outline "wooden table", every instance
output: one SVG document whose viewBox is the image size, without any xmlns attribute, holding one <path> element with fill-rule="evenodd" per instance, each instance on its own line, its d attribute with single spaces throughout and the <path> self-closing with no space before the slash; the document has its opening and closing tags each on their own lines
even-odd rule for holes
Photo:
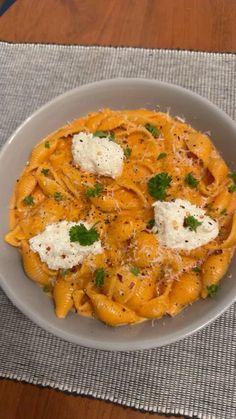
<svg viewBox="0 0 236 419">
<path fill-rule="evenodd" d="M 152 48 L 175 48 L 210 51 L 231 52 L 236 52 L 236 0 L 230 0 L 58 0 L 18 0 L 0 19 L 0 40 L 15 42 L 38 42 L 67 44 L 132 46 Z M 160 419 L 166 416 L 146 414 L 112 404 L 83 397 L 69 395 L 53 390 L 39 388 L 31 385 L 5 380 L 0 380 L 0 418 L 9 419 L 53 419 L 57 417 L 61 419 L 76 419 L 80 418 L 97 419 Z"/>
</svg>

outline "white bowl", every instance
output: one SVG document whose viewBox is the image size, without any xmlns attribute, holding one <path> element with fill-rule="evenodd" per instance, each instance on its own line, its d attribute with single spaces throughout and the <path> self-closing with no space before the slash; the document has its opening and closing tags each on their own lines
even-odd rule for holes
<svg viewBox="0 0 236 419">
<path fill-rule="evenodd" d="M 1 198 L 0 209 L 1 215 L 0 234 L 1 240 L 0 267 L 0 282 L 3 289 L 14 304 L 33 321 L 45 329 L 64 339 L 84 346 L 108 350 L 133 350 L 151 348 L 169 344 L 185 337 L 204 327 L 224 312 L 234 300 L 236 295 L 236 259 L 234 259 L 216 297 L 196 302 L 174 318 L 168 317 L 154 322 L 148 321 L 138 325 L 113 328 L 107 326 L 96 320 L 81 317 L 74 313 L 70 313 L 66 319 L 60 320 L 55 316 L 53 302 L 42 291 L 38 286 L 27 278 L 23 271 L 20 256 L 18 251 L 5 243 L 3 237 L 8 229 L 8 214 L 9 200 L 16 180 L 24 167 L 30 153 L 32 149 L 38 141 L 54 130 L 64 125 L 69 121 L 96 110 L 107 107 L 114 109 L 127 109 L 138 108 L 159 109 L 165 112 L 169 111 L 171 115 L 183 117 L 195 128 L 204 132 L 210 132 L 214 143 L 232 169 L 236 167 L 236 125 L 225 113 L 205 99 L 192 92 L 177 86 L 152 80 L 142 79 L 114 79 L 90 84 L 74 89 L 56 98 L 42 107 L 25 121 L 14 133 L 3 148 L 0 155 L 0 182 Z"/>
</svg>

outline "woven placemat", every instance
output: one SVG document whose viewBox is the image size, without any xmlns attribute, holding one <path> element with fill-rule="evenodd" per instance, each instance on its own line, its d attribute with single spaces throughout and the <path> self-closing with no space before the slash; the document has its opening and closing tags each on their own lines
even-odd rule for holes
<svg viewBox="0 0 236 419">
<path fill-rule="evenodd" d="M 231 307 L 225 314 L 204 330 L 182 341 L 163 348 L 133 352 L 119 352 L 115 353 L 84 348 L 61 340 L 48 333 L 35 325 L 16 309 L 0 289 L 0 376 L 11 378 L 79 394 L 83 394 L 152 412 L 171 414 L 178 414 L 204 419 L 236 419 L 235 368 L 236 338 L 236 305 Z M 0 140 L 2 145 L 11 133 L 28 115 L 51 98 L 69 89 L 92 81 L 121 76 L 128 77 L 146 77 L 176 83 L 207 97 L 235 119 L 236 56 L 231 54 L 222 54 L 181 51 L 99 47 L 6 44 L 0 42 Z"/>
</svg>

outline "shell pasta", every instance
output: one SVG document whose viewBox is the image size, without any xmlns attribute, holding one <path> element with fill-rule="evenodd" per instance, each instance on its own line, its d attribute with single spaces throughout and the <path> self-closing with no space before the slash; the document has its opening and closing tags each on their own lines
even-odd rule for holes
<svg viewBox="0 0 236 419">
<path fill-rule="evenodd" d="M 33 149 L 30 159 L 16 184 L 10 205 L 9 216 L 10 229 L 5 238 L 7 243 L 19 249 L 26 275 L 38 284 L 54 300 L 56 316 L 65 318 L 71 310 L 82 316 L 94 317 L 112 326 L 138 323 L 150 319 L 158 319 L 165 315 L 175 316 L 188 305 L 201 298 L 213 297 L 218 289 L 220 281 L 228 269 L 236 244 L 236 174 L 231 172 L 208 136 L 195 130 L 190 126 L 167 114 L 143 109 L 118 111 L 104 109 L 74 121 L 45 138 Z M 168 204 L 186 202 L 204 212 L 210 225 L 210 219 L 217 224 L 218 233 L 205 244 L 191 248 L 166 246 L 161 236 L 161 230 L 157 223 L 153 204 L 159 201 Z M 66 265 L 66 255 L 62 252 L 58 267 L 53 262 L 49 263 L 33 245 L 35 238 L 43 236 L 50 226 L 64 226 L 70 225 L 68 236 L 68 246 L 82 252 L 80 262 L 72 266 Z M 76 161 L 72 152 L 76 141 L 84 142 L 88 140 L 91 147 L 86 170 Z M 195 218 L 190 211 L 185 217 L 180 231 L 191 233 L 194 239 L 203 226 L 203 217 Z M 101 157 L 101 146 L 106 143 L 104 165 L 110 165 L 110 175 L 103 174 L 97 159 Z M 115 153 L 118 148 L 123 156 L 112 163 L 109 153 Z M 97 241 L 100 247 L 93 247 L 93 252 L 87 250 Z M 51 250 L 49 243 L 45 251 L 48 256 Z M 172 229 L 178 229 L 177 224 L 172 220 Z M 116 164 L 116 176 L 111 175 Z"/>
</svg>

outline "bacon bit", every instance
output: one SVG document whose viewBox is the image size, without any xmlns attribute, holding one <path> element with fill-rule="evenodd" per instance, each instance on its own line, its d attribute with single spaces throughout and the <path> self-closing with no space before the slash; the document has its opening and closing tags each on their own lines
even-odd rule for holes
<svg viewBox="0 0 236 419">
<path fill-rule="evenodd" d="M 128 287 L 130 289 L 132 289 L 135 285 L 135 283 L 133 282 L 131 282 Z"/>
</svg>

